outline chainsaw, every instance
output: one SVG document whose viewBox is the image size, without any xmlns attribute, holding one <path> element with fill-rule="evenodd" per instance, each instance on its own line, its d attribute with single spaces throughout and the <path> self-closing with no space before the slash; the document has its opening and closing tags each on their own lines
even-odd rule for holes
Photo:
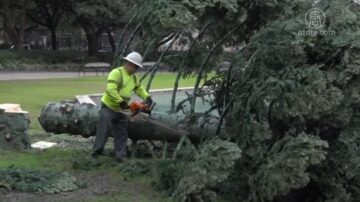
<svg viewBox="0 0 360 202">
<path fill-rule="evenodd" d="M 135 116 L 141 112 L 144 113 L 149 114 L 147 115 L 151 116 L 151 112 L 154 108 L 156 104 L 154 101 L 151 105 L 150 105 L 144 102 L 134 101 L 132 102 L 131 102 L 129 106 L 132 113 L 130 116 L 132 117 Z"/>
</svg>

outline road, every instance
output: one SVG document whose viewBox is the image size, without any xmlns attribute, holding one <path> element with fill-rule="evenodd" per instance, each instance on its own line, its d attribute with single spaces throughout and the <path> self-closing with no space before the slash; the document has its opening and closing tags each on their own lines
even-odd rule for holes
<svg viewBox="0 0 360 202">
<path fill-rule="evenodd" d="M 75 72 L 64 72 L 60 71 L 56 72 L 47 71 L 45 72 L 0 72 L 0 81 L 19 80 L 36 80 L 45 79 L 64 78 L 77 78 L 79 73 Z M 86 72 L 86 76 L 94 76 L 97 74 L 94 72 Z M 81 76 L 83 76 L 83 73 L 81 73 Z M 100 76 L 103 73 L 99 73 Z"/>
</svg>

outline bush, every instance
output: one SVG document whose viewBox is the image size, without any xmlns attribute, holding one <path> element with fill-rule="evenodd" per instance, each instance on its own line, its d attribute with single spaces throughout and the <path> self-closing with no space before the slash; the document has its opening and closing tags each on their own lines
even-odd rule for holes
<svg viewBox="0 0 360 202">
<path fill-rule="evenodd" d="M 0 70 L 74 70 L 86 63 L 93 62 L 106 62 L 111 63 L 113 55 L 109 53 L 100 53 L 96 56 L 90 57 L 84 52 L 77 51 L 73 50 L 55 51 L 46 51 L 40 50 L 24 51 L 0 50 Z"/>
<path fill-rule="evenodd" d="M 9 167 L 11 168 L 0 169 L 0 173 L 1 185 L 10 189 L 17 190 L 15 191 L 32 192 L 55 193 L 69 191 L 73 191 L 79 188 L 76 184 L 76 179 L 68 173 L 62 173 L 51 171 L 42 171 L 34 170 L 19 168 L 13 168 Z"/>
<path fill-rule="evenodd" d="M 200 145 L 197 153 L 193 155 L 193 159 L 162 160 L 157 163 L 155 171 L 155 187 L 162 190 L 166 190 L 173 195 L 175 201 L 183 202 L 192 201 L 217 201 L 217 194 L 212 190 L 223 183 L 230 175 L 234 168 L 236 162 L 241 156 L 241 151 L 238 146 L 234 143 L 215 138 L 207 141 Z"/>
</svg>

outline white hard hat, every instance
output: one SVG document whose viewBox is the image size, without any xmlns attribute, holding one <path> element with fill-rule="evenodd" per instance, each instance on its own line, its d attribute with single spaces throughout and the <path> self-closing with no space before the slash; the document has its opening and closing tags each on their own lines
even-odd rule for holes
<svg viewBox="0 0 360 202">
<path fill-rule="evenodd" d="M 131 63 L 132 63 L 141 68 L 143 68 L 142 61 L 143 63 L 143 59 L 141 55 L 137 52 L 132 52 L 125 57 L 123 59 Z"/>
</svg>

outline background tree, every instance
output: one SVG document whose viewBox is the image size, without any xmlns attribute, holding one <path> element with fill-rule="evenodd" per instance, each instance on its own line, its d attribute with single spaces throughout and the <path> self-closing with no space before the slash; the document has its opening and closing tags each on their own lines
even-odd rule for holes
<svg viewBox="0 0 360 202">
<path fill-rule="evenodd" d="M 0 3 L 0 16 L 2 17 L 3 21 L 3 28 L 5 32 L 6 32 L 15 48 L 16 49 L 23 49 L 24 34 L 26 25 L 26 14 L 28 7 L 27 8 L 29 0 L 1 0 Z"/>
<path fill-rule="evenodd" d="M 31 6 L 27 11 L 27 15 L 31 20 L 40 25 L 44 26 L 48 28 L 51 34 L 51 41 L 52 49 L 55 50 L 57 49 L 57 37 L 56 30 L 59 24 L 64 16 L 65 10 L 64 4 L 62 0 L 31 0 Z"/>
<path fill-rule="evenodd" d="M 94 0 L 88 1 L 82 0 L 78 1 L 72 0 L 66 0 L 65 3 L 66 9 L 71 12 L 75 19 L 76 23 L 78 23 L 85 32 L 88 44 L 88 55 L 92 56 L 96 54 L 98 50 L 99 46 L 99 38 L 102 34 L 123 21 L 123 18 L 126 18 L 127 5 L 126 2 L 114 0 Z"/>
</svg>

